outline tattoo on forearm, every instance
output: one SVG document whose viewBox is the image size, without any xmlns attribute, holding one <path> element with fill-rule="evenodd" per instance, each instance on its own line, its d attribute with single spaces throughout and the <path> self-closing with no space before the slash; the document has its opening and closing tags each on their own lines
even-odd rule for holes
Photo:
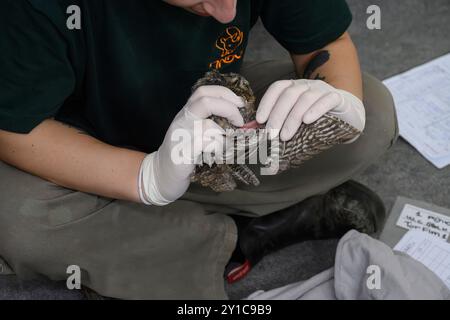
<svg viewBox="0 0 450 320">
<path fill-rule="evenodd" d="M 314 74 L 318 68 L 319 68 L 328 62 L 330 58 L 330 54 L 328 50 L 325 50 L 318 52 L 312 59 L 305 69 L 303 76 L 304 79 L 307 79 L 320 80 L 324 81 L 326 78 L 325 76 L 321 76 L 320 73 L 316 73 L 314 76 Z"/>
</svg>

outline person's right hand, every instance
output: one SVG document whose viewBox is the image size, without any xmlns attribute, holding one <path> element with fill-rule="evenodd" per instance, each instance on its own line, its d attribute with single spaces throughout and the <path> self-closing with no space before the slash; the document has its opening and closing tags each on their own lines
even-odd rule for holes
<svg viewBox="0 0 450 320">
<path fill-rule="evenodd" d="M 245 106 L 245 102 L 230 90 L 221 86 L 204 86 L 197 89 L 189 99 L 187 103 L 174 119 L 167 132 L 163 142 L 158 151 L 148 155 L 142 163 L 139 175 L 139 188 L 140 198 L 143 203 L 151 205 L 166 205 L 176 200 L 184 194 L 190 185 L 190 177 L 196 165 L 200 163 L 203 152 L 211 152 L 215 150 L 223 150 L 224 140 L 224 130 L 212 120 L 208 118 L 214 115 L 228 119 L 236 127 L 244 126 L 244 121 L 238 109 Z"/>
</svg>

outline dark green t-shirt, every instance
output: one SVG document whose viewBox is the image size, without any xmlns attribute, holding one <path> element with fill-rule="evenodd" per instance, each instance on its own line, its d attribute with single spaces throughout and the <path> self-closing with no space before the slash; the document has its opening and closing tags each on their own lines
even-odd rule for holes
<svg viewBox="0 0 450 320">
<path fill-rule="evenodd" d="M 268 31 L 290 52 L 300 54 L 314 51 L 333 41 L 345 32 L 351 21 L 351 15 L 344 0 L 238 0 L 237 18 L 226 26 L 209 17 L 201 17 L 180 8 L 171 6 L 160 0 L 1 0 L 0 5 L 0 129 L 26 134 L 47 118 L 53 118 L 81 128 L 103 141 L 113 145 L 132 146 L 147 152 L 155 151 L 162 141 L 166 130 L 176 114 L 184 105 L 190 94 L 190 87 L 210 68 L 216 68 L 224 72 L 238 72 L 242 63 L 251 28 L 260 16 Z M 77 5 L 81 10 L 81 30 L 68 30 L 67 25 L 67 7 Z"/>
</svg>

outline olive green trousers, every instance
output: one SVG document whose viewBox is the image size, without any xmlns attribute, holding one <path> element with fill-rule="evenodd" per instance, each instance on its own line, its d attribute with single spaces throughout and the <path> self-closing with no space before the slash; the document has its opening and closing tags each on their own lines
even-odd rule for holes
<svg viewBox="0 0 450 320">
<path fill-rule="evenodd" d="M 67 266 L 76 265 L 81 268 L 81 283 L 105 296 L 126 299 L 226 299 L 223 276 L 224 268 L 230 257 L 237 240 L 236 226 L 228 214 L 255 216 L 270 214 L 316 194 L 322 193 L 346 181 L 365 168 L 392 146 L 398 135 L 397 124 L 393 101 L 390 94 L 383 84 L 370 76 L 364 75 L 364 90 L 367 119 L 366 130 L 354 144 L 337 146 L 321 154 L 298 168 L 276 176 L 262 176 L 260 187 L 247 187 L 227 193 L 218 194 L 193 184 L 183 198 L 165 207 L 148 206 L 110 199 L 63 188 L 0 162 L 0 256 L 18 276 L 25 279 L 42 276 L 55 280 L 67 280 Z M 268 61 L 244 65 L 242 72 L 249 80 L 257 96 L 261 97 L 269 85 L 278 80 L 295 78 L 292 61 Z"/>
</svg>

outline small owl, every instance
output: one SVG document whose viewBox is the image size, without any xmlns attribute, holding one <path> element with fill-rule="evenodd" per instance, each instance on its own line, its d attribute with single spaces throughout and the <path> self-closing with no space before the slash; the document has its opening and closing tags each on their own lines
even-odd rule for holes
<svg viewBox="0 0 450 320">
<path fill-rule="evenodd" d="M 304 162 L 335 145 L 350 141 L 358 136 L 361 132 L 333 115 L 326 114 L 310 125 L 302 124 L 297 132 L 291 140 L 284 142 L 273 143 L 263 131 L 264 127 L 256 124 L 254 129 L 244 130 L 235 127 L 225 118 L 214 116 L 210 117 L 225 130 L 230 129 L 235 131 L 232 137 L 228 137 L 235 155 L 234 162 L 227 161 L 222 164 L 213 163 L 211 166 L 206 163 L 197 166 L 191 178 L 192 182 L 200 183 L 203 187 L 208 187 L 217 192 L 233 191 L 239 184 L 258 186 L 260 182 L 256 174 L 251 170 L 246 161 L 258 154 L 262 145 L 268 150 L 263 154 L 268 155 L 260 166 L 269 168 L 273 161 L 277 161 L 277 171 L 273 174 L 278 174 L 292 168 L 298 167 Z M 256 99 L 248 81 L 242 76 L 236 73 L 222 74 L 214 70 L 209 72 L 193 86 L 193 91 L 204 85 L 218 85 L 226 87 L 245 100 L 245 106 L 240 111 L 245 123 L 256 123 Z M 236 156 L 241 157 L 241 161 L 237 161 Z"/>
</svg>

